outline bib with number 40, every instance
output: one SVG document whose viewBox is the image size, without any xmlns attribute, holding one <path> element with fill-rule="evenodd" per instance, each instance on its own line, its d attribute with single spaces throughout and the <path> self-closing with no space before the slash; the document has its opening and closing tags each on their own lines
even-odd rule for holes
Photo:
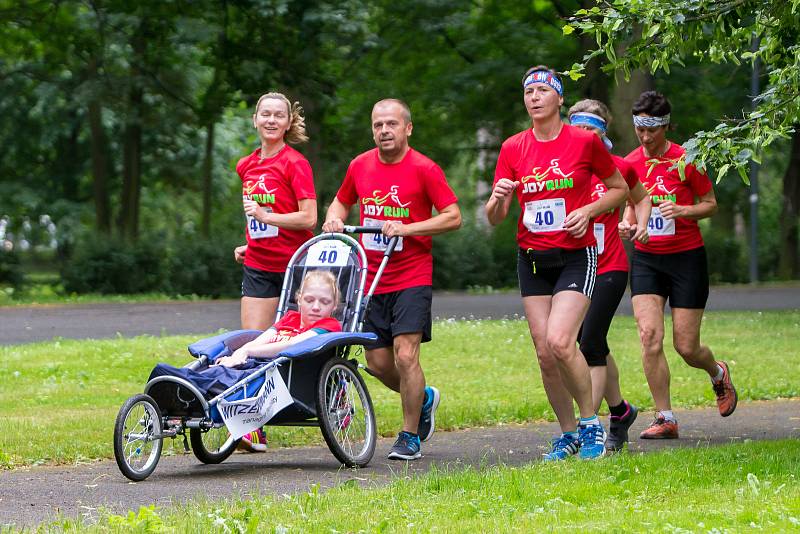
<svg viewBox="0 0 800 534">
<path fill-rule="evenodd" d="M 566 218 L 566 211 L 565 200 L 562 198 L 554 198 L 535 201 L 530 201 L 525 203 L 525 212 L 523 218 L 523 223 L 528 230 L 533 233 L 553 232 L 563 230 L 563 224 Z"/>
<path fill-rule="evenodd" d="M 367 250 L 378 251 L 385 251 L 391 238 L 380 234 L 362 234 L 361 238 L 363 247 Z M 373 227 L 381 227 L 385 221 L 368 218 L 363 218 L 363 225 Z M 394 251 L 403 251 L 403 238 L 399 236 L 398 241 Z"/>
<path fill-rule="evenodd" d="M 254 217 L 248 214 L 247 219 L 247 227 L 249 235 L 252 239 L 270 238 L 277 237 L 279 232 L 279 228 L 259 221 Z M 268 206 L 265 210 L 272 213 L 272 211 Z"/>
<path fill-rule="evenodd" d="M 652 206 L 651 215 L 648 222 L 648 232 L 650 236 L 670 236 L 675 235 L 675 223 L 674 219 L 667 219 L 663 217 L 658 207 Z"/>
</svg>

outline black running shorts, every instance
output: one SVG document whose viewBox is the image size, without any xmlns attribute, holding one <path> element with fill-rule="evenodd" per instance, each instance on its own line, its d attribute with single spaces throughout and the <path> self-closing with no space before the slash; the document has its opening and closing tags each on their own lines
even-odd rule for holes
<svg viewBox="0 0 800 534">
<path fill-rule="evenodd" d="M 597 258 L 597 250 L 595 246 L 582 249 L 560 251 L 560 261 L 547 259 L 540 261 L 531 254 L 520 248 L 518 252 L 518 278 L 522 297 L 535 296 L 546 296 L 553 295 L 561 291 L 578 291 L 591 299 L 595 281 Z"/>
<path fill-rule="evenodd" d="M 246 266 L 243 266 L 242 297 L 265 298 L 278 298 L 280 294 L 284 277 L 284 273 L 280 273 L 264 271 Z"/>
<path fill-rule="evenodd" d="M 627 284 L 629 274 L 625 271 L 611 271 L 597 275 L 592 300 L 578 335 L 580 342 L 580 348 L 589 366 L 606 366 L 606 359 L 610 351 L 607 340 L 607 336 L 613 317 L 624 294 Z"/>
<path fill-rule="evenodd" d="M 427 342 L 431 340 L 432 321 L 431 311 L 432 297 L 432 286 L 417 286 L 389 293 L 374 295 L 370 301 L 363 327 L 364 331 L 373 332 L 378 335 L 378 341 L 367 348 L 374 348 L 391 347 L 395 336 L 403 334 L 422 333 L 422 342 Z"/>
<path fill-rule="evenodd" d="M 706 252 L 704 246 L 692 250 L 669 254 L 655 254 L 634 250 L 631 268 L 631 296 L 653 294 L 668 298 L 670 307 L 677 308 L 705 309 L 709 292 L 709 279 Z"/>
</svg>

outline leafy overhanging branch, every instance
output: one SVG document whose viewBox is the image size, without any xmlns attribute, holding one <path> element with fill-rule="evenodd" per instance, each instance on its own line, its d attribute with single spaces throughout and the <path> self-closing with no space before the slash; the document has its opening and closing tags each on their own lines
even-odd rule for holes
<svg viewBox="0 0 800 534">
<path fill-rule="evenodd" d="M 741 117 L 725 118 L 712 130 L 698 132 L 685 143 L 686 161 L 702 169 L 717 168 L 717 182 L 735 168 L 747 184 L 747 168 L 750 160 L 758 161 L 763 149 L 778 139 L 789 137 L 800 120 L 800 25 L 800 0 L 777 2 L 769 0 L 680 0 L 612 0 L 591 8 L 578 10 L 562 29 L 566 35 L 577 31 L 595 36 L 597 47 L 566 73 L 574 80 L 582 78 L 588 61 L 597 56 L 606 56 L 605 71 L 622 70 L 627 80 L 632 69 L 641 68 L 655 74 L 659 69 L 669 73 L 671 64 L 683 65 L 686 58 L 717 63 L 739 64 L 746 62 L 762 64 L 768 82 L 765 90 L 754 96 L 754 111 L 742 113 Z"/>
</svg>

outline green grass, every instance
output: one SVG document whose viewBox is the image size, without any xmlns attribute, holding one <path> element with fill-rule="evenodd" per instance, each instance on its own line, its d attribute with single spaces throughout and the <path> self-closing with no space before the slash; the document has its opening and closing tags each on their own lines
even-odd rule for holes
<svg viewBox="0 0 800 534">
<path fill-rule="evenodd" d="M 775 532 L 800 531 L 800 487 L 796 473 L 800 473 L 800 441 L 752 442 L 721 447 L 675 450 L 644 455 L 621 454 L 594 463 L 572 460 L 557 464 L 532 463 L 518 468 L 499 466 L 482 470 L 440 471 L 435 469 L 420 477 L 399 477 L 386 486 L 370 484 L 362 488 L 353 481 L 322 493 L 315 486 L 307 493 L 281 497 L 265 496 L 209 502 L 197 501 L 174 508 L 143 508 L 125 515 L 104 514 L 92 528 L 70 519 L 49 526 L 63 531 L 142 532 L 172 531 L 197 532 L 550 532 L 736 532 L 755 530 Z"/>
<path fill-rule="evenodd" d="M 127 397 L 141 391 L 152 366 L 159 361 L 181 365 L 190 359 L 185 349 L 196 337 L 179 336 L 105 340 L 62 341 L 0 347 L 0 467 L 10 468 L 41 463 L 71 463 L 111 457 L 113 425 L 118 408 Z M 444 430 L 512 422 L 552 419 L 552 413 L 544 394 L 526 324 L 522 321 L 443 321 L 434 325 L 434 341 L 423 346 L 422 363 L 428 382 L 442 389 L 443 400 L 437 415 L 437 428 Z M 800 396 L 800 367 L 795 362 L 800 331 L 800 311 L 787 312 L 707 313 L 702 336 L 720 358 L 729 361 L 741 401 Z M 620 366 L 623 390 L 627 398 L 646 409 L 652 405 L 640 361 L 637 335 L 632 317 L 618 317 L 612 327 L 610 344 Z M 707 378 L 699 371 L 689 368 L 670 350 L 674 406 L 679 407 L 714 406 L 714 397 Z M 370 377 L 366 377 L 376 408 L 380 434 L 394 435 L 400 426 L 401 415 L 398 397 Z M 322 442 L 318 430 L 276 428 L 269 432 L 273 447 Z"/>
<path fill-rule="evenodd" d="M 126 295 L 114 294 L 115 295 L 65 293 L 59 284 L 54 285 L 46 284 L 40 284 L 27 287 L 21 291 L 16 291 L 10 287 L 0 287 L 0 307 L 11 307 L 20 306 L 43 305 L 91 304 L 100 303 L 139 303 L 173 301 L 193 301 L 208 300 L 208 298 L 195 295 L 178 296 L 159 293 L 147 293 Z"/>
</svg>

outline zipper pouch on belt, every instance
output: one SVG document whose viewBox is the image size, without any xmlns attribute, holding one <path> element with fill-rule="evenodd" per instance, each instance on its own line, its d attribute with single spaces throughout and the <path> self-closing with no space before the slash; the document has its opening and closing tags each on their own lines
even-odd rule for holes
<svg viewBox="0 0 800 534">
<path fill-rule="evenodd" d="M 566 262 L 562 249 L 558 248 L 552 249 L 539 251 L 531 249 L 527 249 L 526 253 L 533 266 L 533 271 L 535 274 L 537 269 L 550 269 L 563 267 Z"/>
</svg>

